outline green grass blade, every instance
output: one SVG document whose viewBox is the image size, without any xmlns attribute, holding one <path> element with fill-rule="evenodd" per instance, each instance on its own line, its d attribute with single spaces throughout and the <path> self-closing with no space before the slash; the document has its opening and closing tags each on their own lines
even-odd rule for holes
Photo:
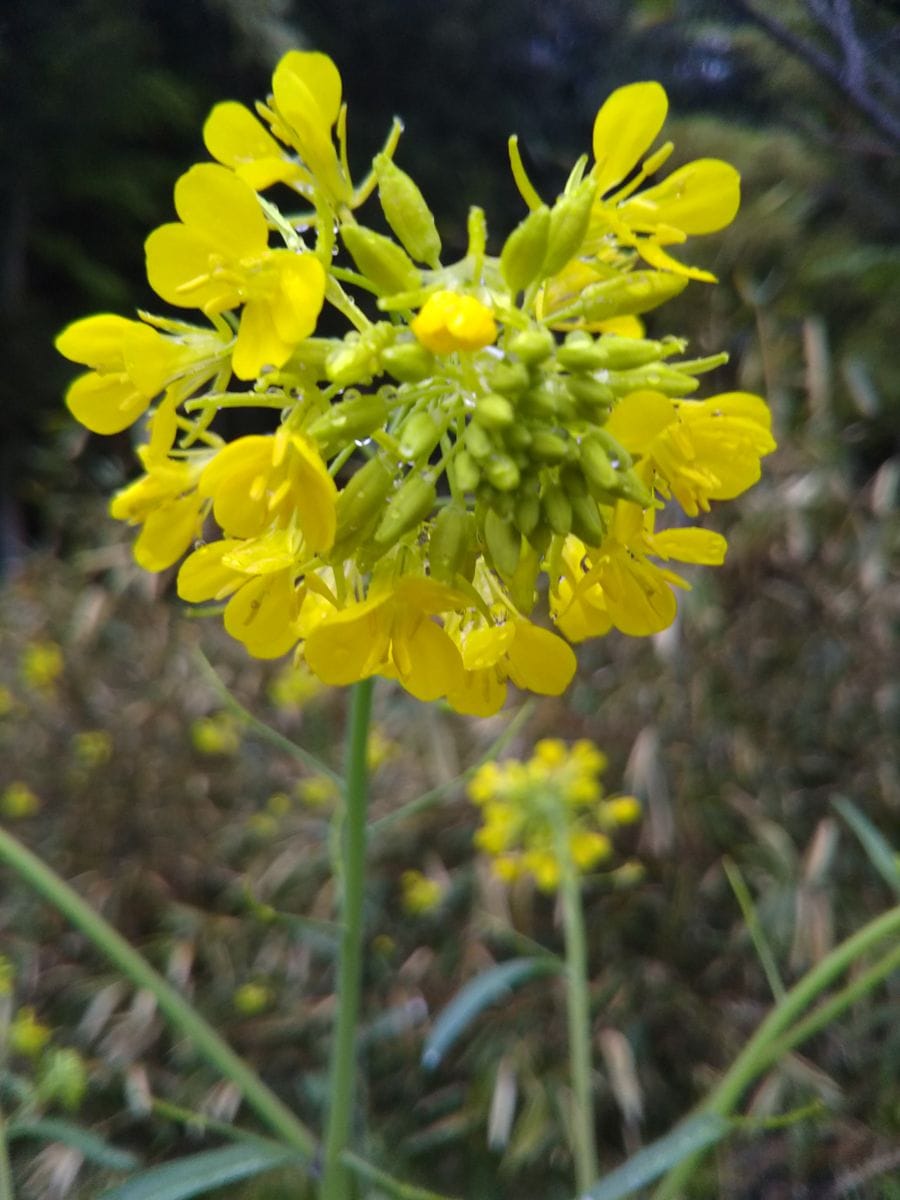
<svg viewBox="0 0 900 1200">
<path fill-rule="evenodd" d="M 111 1145 L 93 1133 L 71 1122 L 49 1117 L 30 1119 L 14 1119 L 7 1122 L 6 1137 L 11 1141 L 21 1138 L 33 1138 L 45 1141 L 62 1143 L 79 1151 L 85 1159 L 101 1166 L 116 1170 L 133 1170 L 140 1165 L 140 1159 L 130 1152 Z"/>
<path fill-rule="evenodd" d="M 697 1115 L 683 1122 L 669 1133 L 638 1152 L 620 1167 L 604 1178 L 578 1200 L 621 1200 L 660 1177 L 684 1159 L 703 1149 L 709 1148 L 728 1134 L 732 1127 L 732 1123 L 715 1113 Z"/>
<path fill-rule="evenodd" d="M 560 972 L 565 964 L 548 955 L 539 957 L 518 958 L 507 961 L 480 974 L 463 987 L 437 1018 L 423 1048 L 421 1063 L 428 1071 L 436 1068 L 454 1043 L 465 1030 L 488 1006 L 509 995 L 511 991 L 534 978 Z"/>
<path fill-rule="evenodd" d="M 862 812 L 859 808 L 850 801 L 842 797 L 834 797 L 831 803 L 858 838 L 872 864 L 900 899 L 900 858 L 881 833 Z"/>
<path fill-rule="evenodd" d="M 300 1166 L 303 1160 L 294 1152 L 285 1149 L 245 1143 L 187 1156 L 143 1172 L 101 1194 L 100 1200 L 188 1200 L 222 1186 L 251 1178 L 270 1170 L 291 1164 Z"/>
</svg>

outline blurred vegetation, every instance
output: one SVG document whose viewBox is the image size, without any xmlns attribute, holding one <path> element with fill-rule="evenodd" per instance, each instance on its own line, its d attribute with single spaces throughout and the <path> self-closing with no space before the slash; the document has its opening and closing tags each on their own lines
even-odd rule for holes
<svg viewBox="0 0 900 1200">
<path fill-rule="evenodd" d="M 518 130 L 536 180 L 550 194 L 588 143 L 594 110 L 611 86 L 657 76 L 670 92 L 676 164 L 707 153 L 735 161 L 745 181 L 743 213 L 707 254 L 721 286 L 694 285 L 655 321 L 689 335 L 699 354 L 726 345 L 733 357 L 711 385 L 759 390 L 771 401 L 781 446 L 759 486 L 728 517 L 728 565 L 699 579 L 675 628 L 648 644 L 615 637 L 584 647 L 571 693 L 536 707 L 511 747 L 524 754 L 538 736 L 592 737 L 610 753 L 609 786 L 623 780 L 645 800 L 646 817 L 631 846 L 645 873 L 626 885 L 595 880 L 588 893 L 597 1035 L 602 1160 L 609 1166 L 672 1126 L 732 1058 L 772 1001 L 722 864 L 726 856 L 740 866 L 786 982 L 889 902 L 888 890 L 830 804 L 849 797 L 896 846 L 900 827 L 900 569 L 899 147 L 853 92 L 855 63 L 871 101 L 898 120 L 896 4 L 784 2 L 775 15 L 761 4 L 563 0 L 542 4 L 296 2 L 36 0 L 0 18 L 4 178 L 0 294 L 8 337 L 0 417 L 0 546 L 7 576 L 0 600 L 0 801 L 6 819 L 185 991 L 314 1126 L 324 1093 L 333 947 L 327 861 L 328 786 L 233 715 L 197 660 L 198 645 L 247 709 L 339 766 L 345 697 L 303 690 L 176 609 L 168 579 L 147 579 L 131 564 L 127 533 L 104 520 L 104 498 L 133 471 L 127 438 L 84 440 L 59 403 L 68 373 L 49 345 L 57 328 L 82 313 L 147 304 L 140 248 L 148 229 L 169 217 L 173 179 L 203 152 L 198 131 L 213 101 L 263 95 L 274 58 L 292 42 L 321 47 L 340 63 L 350 103 L 351 155 L 375 151 L 395 110 L 408 123 L 398 159 L 418 177 L 451 242 L 461 240 L 467 201 L 483 203 L 497 235 L 521 214 L 505 161 L 505 135 Z M 536 982 L 484 1017 L 432 1076 L 417 1065 L 427 1021 L 473 973 L 536 942 L 558 949 L 561 935 L 551 901 L 524 889 L 500 890 L 471 850 L 476 814 L 456 788 L 440 804 L 385 828 L 372 843 L 366 1006 L 368 1152 L 397 1173 L 470 1197 L 569 1196 L 564 1129 L 564 1023 L 555 983 Z M 238 1103 L 54 914 L 7 881 L 0 898 L 1 951 L 16 964 L 15 1005 L 28 1006 L 87 1062 L 89 1083 L 77 1120 L 151 1162 L 216 1141 L 150 1115 L 154 1099 L 227 1118 Z M 696 1196 L 898 1197 L 900 1054 L 897 981 L 774 1071 L 749 1100 L 759 1119 L 818 1101 L 819 1116 L 764 1135 L 733 1140 L 696 1186 Z M 386 753 L 374 777 L 376 818 L 472 764 L 509 717 L 476 724 L 413 704 L 380 684 L 377 715 Z M 28 1196 L 95 1196 L 114 1172 L 73 1162 L 71 1150 L 21 1141 L 12 1148 Z M 403 873 L 414 868 L 441 885 L 440 907 L 418 915 L 404 906 Z M 230 1195 L 274 1199 L 303 1193 L 274 1176 Z M 23 1078 L 40 1065 L 25 1055 L 12 1064 Z M 858 56 L 840 21 L 850 9 Z M 839 68 L 831 79 L 810 48 Z"/>
</svg>

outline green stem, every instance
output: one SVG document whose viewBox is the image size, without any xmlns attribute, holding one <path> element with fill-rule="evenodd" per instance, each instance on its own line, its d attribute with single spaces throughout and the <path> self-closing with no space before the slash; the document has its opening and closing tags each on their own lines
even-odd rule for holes
<svg viewBox="0 0 900 1200">
<path fill-rule="evenodd" d="M 0 1200 L 14 1200 L 14 1191 L 6 1132 L 6 1126 L 4 1114 L 0 1111 Z"/>
<path fill-rule="evenodd" d="M 828 986 L 858 958 L 888 936 L 900 934 L 900 904 L 869 923 L 833 950 L 800 980 L 772 1010 L 698 1111 L 727 1116 L 734 1110 L 748 1086 L 781 1055 L 820 1028 L 840 1010 L 863 994 L 859 986 L 864 980 L 867 988 L 873 987 L 885 972 L 876 967 L 802 1022 L 798 1020 L 802 1013 Z M 698 1154 L 684 1160 L 671 1170 L 655 1193 L 654 1200 L 672 1200 L 683 1195 L 685 1187 L 699 1159 Z M 878 965 L 890 967 L 893 954 Z"/>
<path fill-rule="evenodd" d="M 191 1042 L 198 1054 L 224 1077 L 234 1083 L 261 1121 L 287 1145 L 311 1159 L 317 1146 L 314 1136 L 262 1080 L 224 1041 L 196 1010 L 156 972 L 144 958 L 136 951 L 60 877 L 5 830 L 0 829 L 0 858 L 62 914 L 137 987 L 145 989 L 153 995 L 160 1009 L 176 1029 Z"/>
<path fill-rule="evenodd" d="M 324 1164 L 321 1200 L 347 1200 L 352 1194 L 351 1176 L 341 1156 L 349 1142 L 355 1084 L 357 1049 L 357 1029 L 360 1004 L 365 868 L 367 788 L 367 750 L 374 680 L 368 679 L 354 684 L 352 691 L 347 743 L 346 788 L 341 835 L 341 849 L 337 882 L 339 894 L 339 918 L 342 926 L 337 975 L 337 1009 L 331 1059 L 329 1106 L 324 1146 Z"/>
<path fill-rule="evenodd" d="M 591 1022 L 589 1001 L 586 940 L 583 914 L 580 876 L 570 853 L 567 832 L 562 828 L 557 830 L 557 854 L 561 871 L 560 890 L 564 926 L 567 970 L 566 991 L 570 1073 L 573 1096 L 572 1128 L 577 1190 L 580 1196 L 597 1180 L 598 1170 L 595 1140 L 595 1127 L 591 1078 L 592 1067 Z"/>
</svg>

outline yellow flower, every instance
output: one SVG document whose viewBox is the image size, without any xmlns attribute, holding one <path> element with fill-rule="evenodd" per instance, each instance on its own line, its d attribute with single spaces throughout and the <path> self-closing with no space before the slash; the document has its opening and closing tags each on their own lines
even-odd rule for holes
<svg viewBox="0 0 900 1200">
<path fill-rule="evenodd" d="M 434 615 L 466 605 L 466 598 L 451 588 L 423 577 L 410 575 L 389 582 L 365 600 L 353 603 L 321 620 L 309 634 L 304 645 L 304 657 L 309 668 L 326 684 L 341 686 L 378 674 L 398 678 L 407 691 L 422 700 L 434 700 L 456 690 L 462 679 L 462 661 L 457 647 L 441 626 L 431 619 Z"/>
<path fill-rule="evenodd" d="M 204 469 L 199 481 L 199 495 L 213 499 L 213 511 L 218 522 L 228 537 L 251 538 L 273 527 L 285 528 L 295 520 L 304 537 L 307 551 L 312 554 L 330 549 L 335 537 L 337 490 L 313 443 L 305 437 L 282 426 L 275 435 L 254 435 L 238 438 L 220 451 Z"/>
<path fill-rule="evenodd" d="M 28 1057 L 35 1057 L 40 1054 L 51 1038 L 51 1030 L 36 1018 L 35 1010 L 29 1006 L 19 1008 L 9 1026 L 8 1037 L 9 1044 L 13 1051 Z"/>
<path fill-rule="evenodd" d="M 62 672 L 64 659 L 61 647 L 56 642 L 44 641 L 35 641 L 26 645 L 21 658 L 20 669 L 22 679 L 28 686 L 36 690 L 49 692 Z"/>
<path fill-rule="evenodd" d="M 215 105 L 204 126 L 203 133 L 204 142 L 211 155 L 220 163 L 230 168 L 255 191 L 262 191 L 278 182 L 299 186 L 298 190 L 308 192 L 310 176 L 267 131 L 250 110 L 240 103 L 229 101 Z"/>
<path fill-rule="evenodd" d="M 21 781 L 12 781 L 0 794 L 0 812 L 6 817 L 13 820 L 23 819 L 34 815 L 41 807 L 40 799 L 27 784 Z"/>
<path fill-rule="evenodd" d="M 150 284 L 163 299 L 179 307 L 198 307 L 209 317 L 244 305 L 232 360 L 234 372 L 241 379 L 255 379 L 266 365 L 278 367 L 284 364 L 296 346 L 313 332 L 324 300 L 325 270 L 313 254 L 268 248 L 268 224 L 252 187 L 219 164 L 200 164 L 193 167 L 175 183 L 175 207 L 181 222 L 164 225 L 152 233 L 146 241 L 147 272 Z"/>
<path fill-rule="evenodd" d="M 405 911 L 413 915 L 421 915 L 432 911 L 439 906 L 446 890 L 439 881 L 426 875 L 418 870 L 405 870 L 401 876 L 402 903 Z"/>
<path fill-rule="evenodd" d="M 650 561 L 648 556 L 716 566 L 723 561 L 727 543 L 717 532 L 692 528 L 653 531 L 654 509 L 643 512 L 632 503 L 617 503 L 608 536 L 600 547 L 589 548 L 571 534 L 566 540 L 562 556 L 563 572 L 551 593 L 553 620 L 572 642 L 604 634 L 614 627 L 631 636 L 647 636 L 667 628 L 676 616 L 677 604 L 672 586 L 688 589 L 690 585 L 679 575 Z"/>
<path fill-rule="evenodd" d="M 268 688 L 268 694 L 271 701 L 276 708 L 288 710 L 298 710 L 322 692 L 322 683 L 301 665 L 288 664 L 273 677 Z"/>
<path fill-rule="evenodd" d="M 653 482 L 667 498 L 672 493 L 689 516 L 696 516 L 700 510 L 709 512 L 710 500 L 728 500 L 740 495 L 760 479 L 760 459 L 777 448 L 770 431 L 771 416 L 761 397 L 741 392 L 726 393 L 703 401 L 686 400 L 676 401 L 653 391 L 631 393 L 614 409 L 606 428 L 629 452 L 642 458 L 642 471 L 652 465 Z"/>
<path fill-rule="evenodd" d="M 191 391 L 201 386 L 220 371 L 233 339 L 229 331 L 208 331 L 184 325 L 173 326 L 179 331 L 173 336 L 167 336 L 144 321 L 134 321 L 112 314 L 100 314 L 71 323 L 56 339 L 55 346 L 62 356 L 93 369 L 73 380 L 66 395 L 66 403 L 75 418 L 93 432 L 111 435 L 127 428 L 141 417 L 155 397 L 173 382 L 186 377 Z"/>
<path fill-rule="evenodd" d="M 240 747 L 240 728 L 234 717 L 228 713 L 219 713 L 210 716 L 199 718 L 192 722 L 190 730 L 192 743 L 198 752 L 205 755 L 235 755 Z"/>
<path fill-rule="evenodd" d="M 497 336 L 497 327 L 491 310 L 472 296 L 444 290 L 433 293 L 426 301 L 419 313 L 411 322 L 411 329 L 420 343 L 434 354 L 444 355 L 457 351 L 470 351 L 479 349 L 494 342 Z"/>
<path fill-rule="evenodd" d="M 207 455 L 203 459 L 177 460 L 165 458 L 154 461 L 145 446 L 137 451 L 147 468 L 146 473 L 116 495 L 110 503 L 109 512 L 115 518 L 143 526 L 133 548 L 135 560 L 147 571 L 162 571 L 175 564 L 200 534 L 208 501 L 196 488 Z"/>
<path fill-rule="evenodd" d="M 274 999 L 273 991 L 268 985 L 257 982 L 248 982 L 237 988 L 232 996 L 232 1002 L 236 1011 L 245 1016 L 255 1016 L 270 1007 Z"/>
<path fill-rule="evenodd" d="M 77 759 L 82 766 L 92 768 L 107 763 L 112 756 L 113 744 L 110 734 L 104 730 L 87 730 L 75 734 L 72 740 L 73 749 Z"/>
<path fill-rule="evenodd" d="M 575 656 L 570 647 L 558 636 L 511 612 L 508 620 L 492 625 L 481 624 L 458 635 L 465 674 L 460 686 L 448 693 L 448 701 L 458 711 L 475 715 L 490 715 L 499 710 L 505 699 L 505 680 L 510 679 L 519 688 L 545 695 L 560 695 L 569 685 L 577 667 Z"/>
</svg>

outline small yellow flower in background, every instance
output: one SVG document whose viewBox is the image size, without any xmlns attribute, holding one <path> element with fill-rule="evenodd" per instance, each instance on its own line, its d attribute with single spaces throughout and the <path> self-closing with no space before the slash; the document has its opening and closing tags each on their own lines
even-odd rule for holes
<svg viewBox="0 0 900 1200">
<path fill-rule="evenodd" d="M 321 808 L 332 804 L 340 798 L 340 790 L 337 782 L 327 775 L 315 775 L 300 780 L 296 787 L 297 794 L 301 802 L 312 808 Z"/>
<path fill-rule="evenodd" d="M 237 988 L 232 997 L 232 1002 L 236 1011 L 246 1016 L 254 1016 L 269 1008 L 273 1002 L 274 996 L 271 988 L 260 982 L 248 982 Z"/>
<path fill-rule="evenodd" d="M 15 697 L 12 691 L 4 685 L 0 685 L 0 717 L 7 716 L 12 712 L 16 705 Z"/>
<path fill-rule="evenodd" d="M 78 1111 L 87 1089 L 88 1083 L 88 1072 L 86 1062 L 74 1048 L 58 1048 L 51 1051 L 42 1058 L 37 1078 L 37 1095 L 41 1103 L 47 1104 L 57 1103 L 70 1112 Z"/>
<path fill-rule="evenodd" d="M 374 772 L 397 756 L 400 751 L 400 744 L 383 733 L 378 727 L 374 726 L 370 732 L 366 750 L 368 767 L 370 771 Z"/>
<path fill-rule="evenodd" d="M 268 688 L 269 699 L 276 708 L 289 711 L 295 711 L 300 709 L 323 692 L 324 686 L 313 674 L 302 665 L 288 664 L 277 672 L 270 682 Z"/>
<path fill-rule="evenodd" d="M 418 870 L 405 870 L 401 876 L 402 903 L 406 912 L 412 915 L 421 915 L 432 911 L 440 905 L 446 890 L 442 883 Z"/>
<path fill-rule="evenodd" d="M 290 797 L 285 792 L 276 792 L 269 796 L 266 802 L 266 811 L 277 819 L 283 818 L 291 811 L 292 805 Z"/>
<path fill-rule="evenodd" d="M 113 744 L 110 734 L 103 730 L 91 730 L 79 732 L 72 737 L 72 745 L 75 756 L 79 764 L 87 768 L 93 768 L 107 763 L 112 756 Z"/>
<path fill-rule="evenodd" d="M 7 785 L 0 795 L 0 812 L 9 819 L 24 819 L 33 815 L 41 808 L 41 802 L 39 798 L 27 784 L 21 781 L 14 781 Z"/>
<path fill-rule="evenodd" d="M 426 301 L 419 313 L 411 323 L 411 329 L 420 343 L 434 354 L 445 355 L 457 351 L 473 351 L 491 344 L 496 338 L 498 330 L 491 310 L 472 296 L 458 294 L 447 290 L 434 293 Z"/>
<path fill-rule="evenodd" d="M 199 753 L 206 755 L 223 755 L 227 756 L 236 754 L 240 747 L 241 733 L 239 722 L 229 713 L 219 713 L 214 715 L 196 719 L 191 725 L 190 729 L 192 744 Z"/>
<path fill-rule="evenodd" d="M 507 883 L 529 875 L 542 891 L 555 891 L 569 863 L 576 872 L 589 872 L 612 855 L 613 847 L 607 831 L 639 819 L 640 805 L 634 797 L 605 798 L 598 778 L 606 766 L 606 757 L 592 742 L 581 740 L 569 745 L 559 739 L 543 739 L 536 744 L 530 761 L 509 760 L 485 763 L 474 775 L 468 787 L 469 797 L 481 808 L 482 824 L 475 836 L 475 844 L 492 858 L 495 873 Z"/>
<path fill-rule="evenodd" d="M 35 1057 L 40 1054 L 51 1038 L 51 1030 L 37 1019 L 34 1008 L 26 1005 L 18 1010 L 9 1026 L 8 1043 L 13 1051 L 28 1057 Z"/>
<path fill-rule="evenodd" d="M 35 641 L 26 646 L 20 661 L 20 674 L 23 682 L 36 691 L 51 692 L 63 669 L 64 662 L 62 649 L 57 643 L 50 641 Z"/>
</svg>

